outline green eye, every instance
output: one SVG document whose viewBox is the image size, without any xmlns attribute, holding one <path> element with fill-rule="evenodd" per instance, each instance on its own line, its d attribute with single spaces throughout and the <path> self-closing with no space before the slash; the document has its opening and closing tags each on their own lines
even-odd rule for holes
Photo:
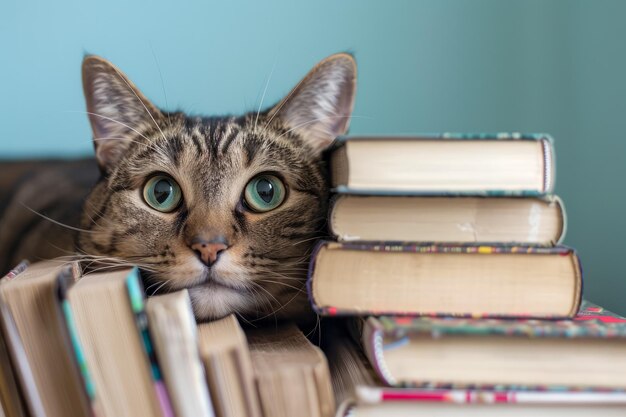
<svg viewBox="0 0 626 417">
<path fill-rule="evenodd" d="M 143 196 L 145 201 L 151 208 L 163 212 L 170 212 L 177 208 L 182 199 L 182 193 L 180 187 L 174 179 L 166 175 L 156 175 L 149 179 L 146 183 L 143 190 Z"/>
<path fill-rule="evenodd" d="M 283 201 L 285 197 L 285 187 L 282 181 L 275 176 L 267 174 L 261 174 L 250 181 L 246 186 L 244 194 L 245 203 L 253 212 L 266 212 L 277 208 Z"/>
</svg>

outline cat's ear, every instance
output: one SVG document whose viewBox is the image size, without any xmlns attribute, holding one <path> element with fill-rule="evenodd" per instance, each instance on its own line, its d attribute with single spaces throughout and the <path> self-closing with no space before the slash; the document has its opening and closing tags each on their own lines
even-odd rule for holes
<svg viewBox="0 0 626 417">
<path fill-rule="evenodd" d="M 297 132 L 315 151 L 319 152 L 325 148 L 338 136 L 346 133 L 348 128 L 353 107 L 356 87 L 356 62 L 350 54 L 340 53 L 331 56 L 318 63 L 298 84 L 290 93 L 269 112 L 268 116 L 272 118 L 277 117 L 291 130 Z"/>
<path fill-rule="evenodd" d="M 124 153 L 133 137 L 139 135 L 147 126 L 157 127 L 163 120 L 163 115 L 156 106 L 149 102 L 130 80 L 118 69 L 105 59 L 95 56 L 88 56 L 83 59 L 82 70 L 83 86 L 87 109 L 92 129 L 96 157 L 101 169 L 108 173 Z"/>
</svg>

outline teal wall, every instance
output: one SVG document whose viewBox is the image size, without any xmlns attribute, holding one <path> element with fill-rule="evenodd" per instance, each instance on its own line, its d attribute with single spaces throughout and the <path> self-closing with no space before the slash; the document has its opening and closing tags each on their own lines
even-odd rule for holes
<svg viewBox="0 0 626 417">
<path fill-rule="evenodd" d="M 557 191 L 566 202 L 570 223 L 566 243 L 579 248 L 586 274 L 586 296 L 626 315 L 625 221 L 626 137 L 626 1 L 504 1 L 500 0 L 468 1 L 266 1 L 179 2 L 169 1 L 76 1 L 4 0 L 0 6 L 0 157 L 71 156 L 91 154 L 90 134 L 82 100 L 79 67 L 83 52 L 101 54 L 121 67 L 158 105 L 206 114 L 233 112 L 255 109 L 271 72 L 265 103 L 276 102 L 317 60 L 337 51 L 353 51 L 359 63 L 359 84 L 352 133 L 378 134 L 453 131 L 508 131 L 549 132 L 555 137 L 558 160 Z"/>
</svg>

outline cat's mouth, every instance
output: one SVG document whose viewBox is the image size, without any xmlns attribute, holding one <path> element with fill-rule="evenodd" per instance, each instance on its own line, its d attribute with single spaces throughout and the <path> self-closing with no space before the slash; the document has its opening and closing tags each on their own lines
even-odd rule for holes
<svg viewBox="0 0 626 417">
<path fill-rule="evenodd" d="M 224 282 L 215 272 L 207 268 L 196 276 L 195 278 L 190 280 L 188 276 L 185 276 L 184 279 L 177 279 L 170 276 L 162 277 L 155 273 L 142 270 L 142 277 L 144 281 L 144 286 L 148 295 L 155 295 L 166 292 L 184 289 L 188 290 L 201 288 L 216 291 L 222 290 L 242 292 L 245 289 L 239 286 Z"/>
<path fill-rule="evenodd" d="M 242 288 L 231 285 L 225 284 L 213 278 L 207 278 L 195 284 L 185 287 L 189 289 L 201 287 L 205 288 L 218 289 L 225 289 L 233 291 L 241 291 Z"/>
</svg>

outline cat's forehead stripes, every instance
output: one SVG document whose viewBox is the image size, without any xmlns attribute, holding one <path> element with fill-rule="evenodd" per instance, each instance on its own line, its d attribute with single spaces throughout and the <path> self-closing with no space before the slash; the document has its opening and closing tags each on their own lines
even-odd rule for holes
<svg viewBox="0 0 626 417">
<path fill-rule="evenodd" d="M 157 172 L 165 172 L 171 175 L 195 192 L 202 190 L 202 196 L 187 195 L 191 200 L 195 197 L 205 200 L 221 198 L 235 187 L 235 194 L 239 194 L 253 175 L 267 171 L 284 175 L 297 191 L 309 192 L 323 186 L 323 179 L 306 149 L 306 145 L 284 131 L 267 128 L 253 130 L 251 118 L 189 118 L 176 114 L 169 125 L 158 131 L 153 131 L 135 139 L 127 151 L 126 156 L 110 178 L 111 189 L 125 190 L 142 187 L 147 177 Z"/>
</svg>

